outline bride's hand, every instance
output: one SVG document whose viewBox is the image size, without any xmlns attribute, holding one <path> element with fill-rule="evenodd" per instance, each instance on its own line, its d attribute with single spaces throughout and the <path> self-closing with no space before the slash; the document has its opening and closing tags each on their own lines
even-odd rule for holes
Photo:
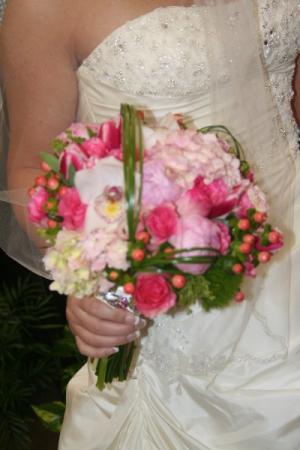
<svg viewBox="0 0 300 450">
<path fill-rule="evenodd" d="M 78 349 L 84 355 L 91 357 L 104 357 L 116 352 L 116 348 L 120 345 L 128 343 L 136 339 L 140 336 L 140 330 L 146 325 L 146 321 L 125 310 L 119 309 L 115 309 L 94 298 L 88 297 L 80 300 L 70 296 L 67 302 L 66 316 L 70 327 L 75 337 Z"/>
</svg>

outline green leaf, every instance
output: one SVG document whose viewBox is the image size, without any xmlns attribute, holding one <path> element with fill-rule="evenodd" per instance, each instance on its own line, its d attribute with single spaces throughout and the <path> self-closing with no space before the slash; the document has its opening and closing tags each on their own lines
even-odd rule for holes
<svg viewBox="0 0 300 450">
<path fill-rule="evenodd" d="M 47 163 L 52 170 L 57 173 L 59 172 L 59 159 L 54 155 L 50 154 L 46 152 L 42 152 L 41 155 L 42 160 Z"/>
<path fill-rule="evenodd" d="M 235 295 L 238 291 L 243 280 L 243 276 L 234 274 L 232 271 L 226 269 L 227 262 L 226 257 L 219 259 L 204 275 L 205 278 L 209 285 L 210 296 L 203 295 L 201 299 L 204 309 L 208 311 L 214 308 L 223 308 L 227 306 L 233 299 Z"/>
<path fill-rule="evenodd" d="M 188 280 L 185 286 L 179 291 L 178 298 L 178 303 L 181 307 L 188 308 L 197 301 L 202 299 L 204 297 L 211 300 L 214 298 L 210 291 L 209 283 L 203 276 L 199 275 L 197 276 L 191 276 Z"/>
<path fill-rule="evenodd" d="M 67 182 L 69 186 L 74 186 L 74 182 L 76 171 L 75 166 L 74 168 L 73 164 L 70 164 L 68 170 L 68 177 Z"/>
<path fill-rule="evenodd" d="M 41 421 L 46 428 L 54 432 L 59 433 L 61 429 L 62 424 L 65 411 L 65 404 L 61 402 L 55 401 L 55 402 L 44 404 L 37 406 L 32 405 L 32 409 Z"/>
</svg>

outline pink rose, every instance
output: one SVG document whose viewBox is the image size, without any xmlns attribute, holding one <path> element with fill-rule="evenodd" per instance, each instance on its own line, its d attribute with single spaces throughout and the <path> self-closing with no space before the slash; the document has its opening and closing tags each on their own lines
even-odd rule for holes
<svg viewBox="0 0 300 450">
<path fill-rule="evenodd" d="M 67 145 L 63 152 L 61 153 L 59 162 L 60 164 L 60 170 L 64 177 L 68 180 L 70 164 L 72 165 L 76 171 L 82 169 L 84 165 L 87 160 L 87 158 L 80 148 L 77 144 L 72 143 Z"/>
<path fill-rule="evenodd" d="M 182 217 L 178 220 L 178 224 L 176 234 L 169 239 L 169 241 L 176 249 L 187 249 L 197 247 L 211 247 L 220 251 L 221 249 L 226 247 L 225 243 L 227 239 L 222 236 L 223 231 L 220 230 L 219 224 L 216 223 L 196 213 Z M 179 264 L 178 267 L 182 270 L 194 274 L 201 274 L 207 271 L 211 264 Z M 206 255 L 210 253 L 204 251 L 198 252 L 186 252 L 186 256 Z"/>
<path fill-rule="evenodd" d="M 237 202 L 237 197 L 234 193 L 230 193 L 228 187 L 222 179 L 215 180 L 209 184 L 205 184 L 203 177 L 198 177 L 195 182 L 193 189 L 190 190 L 190 194 L 195 201 L 199 204 L 203 216 L 207 216 L 212 218 L 221 216 L 230 212 L 235 206 Z"/>
<path fill-rule="evenodd" d="M 142 201 L 144 207 L 154 206 L 158 205 L 162 203 L 170 202 L 174 202 L 180 197 L 182 190 L 173 180 L 166 175 L 165 170 L 165 166 L 163 161 L 155 160 L 150 160 L 144 162 L 143 181 L 143 196 Z"/>
<path fill-rule="evenodd" d="M 225 255 L 227 252 L 231 243 L 231 238 L 228 226 L 221 222 L 216 222 L 216 223 L 219 228 L 219 237 L 220 245 L 219 250 L 221 253 L 221 254 Z"/>
<path fill-rule="evenodd" d="M 45 211 L 45 205 L 48 200 L 49 196 L 48 192 L 46 191 L 44 187 L 38 187 L 35 191 L 28 204 L 28 212 L 30 221 L 34 223 L 41 224 L 42 220 L 47 218 Z"/>
<path fill-rule="evenodd" d="M 80 230 L 84 223 L 86 213 L 87 205 L 83 204 L 80 199 L 78 192 L 75 188 L 69 188 L 60 200 L 58 208 L 58 214 L 63 217 L 63 229 L 72 230 Z"/>
<path fill-rule="evenodd" d="M 105 157 L 108 156 L 108 150 L 106 146 L 100 138 L 96 137 L 92 137 L 81 144 L 81 148 L 87 157 L 95 157 L 100 159 Z"/>
<path fill-rule="evenodd" d="M 152 318 L 167 311 L 175 305 L 176 301 L 176 296 L 170 285 L 164 276 L 155 274 L 144 274 L 138 276 L 134 295 L 135 305 L 138 311 L 146 317 Z"/>
<path fill-rule="evenodd" d="M 155 207 L 149 214 L 146 218 L 145 222 L 148 230 L 153 238 L 156 245 L 159 245 L 163 242 L 167 241 L 176 231 L 178 217 L 175 210 L 174 206 L 171 204 L 165 204 Z"/>
</svg>

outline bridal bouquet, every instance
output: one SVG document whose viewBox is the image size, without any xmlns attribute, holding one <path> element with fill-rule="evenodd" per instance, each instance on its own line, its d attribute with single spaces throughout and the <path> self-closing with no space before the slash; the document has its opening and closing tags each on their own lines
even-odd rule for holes
<svg viewBox="0 0 300 450">
<path fill-rule="evenodd" d="M 156 128 L 144 125 L 142 115 L 129 105 L 122 105 L 120 120 L 111 120 L 99 125 L 75 123 L 53 141 L 53 153 L 42 153 L 42 174 L 38 176 L 29 192 L 30 198 L 28 209 L 30 220 L 36 224 L 39 233 L 51 244 L 44 258 L 45 266 L 54 279 L 50 287 L 62 294 L 73 295 L 79 298 L 94 295 L 117 307 L 128 308 L 148 318 L 152 318 L 175 308 L 188 308 L 198 300 L 207 311 L 213 308 L 222 308 L 234 302 L 242 302 L 245 296 L 240 287 L 244 277 L 255 277 L 258 264 L 269 262 L 274 252 L 283 246 L 283 236 L 267 222 L 268 205 L 264 194 L 255 182 L 253 172 L 243 157 L 241 145 L 224 126 L 212 126 L 197 130 L 185 129 L 181 115 L 167 116 Z M 115 378 L 122 380 L 126 379 L 134 349 L 133 343 L 119 347 L 121 351 L 107 358 L 102 358 L 97 362 L 98 387 L 102 389 Z"/>
</svg>

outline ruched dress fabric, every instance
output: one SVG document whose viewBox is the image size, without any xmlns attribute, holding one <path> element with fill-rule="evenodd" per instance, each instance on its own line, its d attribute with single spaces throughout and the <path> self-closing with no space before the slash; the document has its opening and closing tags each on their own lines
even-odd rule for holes
<svg viewBox="0 0 300 450">
<path fill-rule="evenodd" d="M 257 20 L 260 26 L 261 52 L 283 126 L 281 131 L 289 142 L 288 152 L 293 155 L 296 169 L 291 181 L 296 185 L 293 201 L 293 225 L 294 241 L 288 256 L 274 261 L 266 279 L 256 298 L 220 311 L 205 313 L 199 305 L 195 305 L 191 314 L 181 313 L 174 316 L 166 315 L 155 320 L 141 340 L 134 371 L 128 381 L 123 383 L 115 382 L 101 393 L 95 386 L 95 376 L 90 365 L 85 365 L 69 383 L 67 391 L 67 407 L 58 450 L 286 450 L 298 450 L 300 445 L 300 214 L 299 159 L 297 152 L 297 129 L 290 106 L 295 59 L 300 47 L 300 3 L 296 0 L 260 0 L 258 4 Z M 195 125 L 209 125 L 211 108 L 208 85 L 211 76 L 201 42 L 201 29 L 199 25 L 200 6 L 179 7 L 156 8 L 155 10 L 123 25 L 106 38 L 83 63 L 78 72 L 80 99 L 77 118 L 84 122 L 101 122 L 118 114 L 120 103 L 125 102 L 141 107 L 158 119 L 171 111 L 185 113 Z M 283 309 L 289 316 L 289 336 L 274 331 L 272 324 L 279 320 Z M 283 278 L 288 278 L 289 289 L 284 298 L 278 298 Z M 250 320 L 243 319 L 249 302 L 255 303 Z M 283 166 L 282 177 L 286 176 Z"/>
</svg>

